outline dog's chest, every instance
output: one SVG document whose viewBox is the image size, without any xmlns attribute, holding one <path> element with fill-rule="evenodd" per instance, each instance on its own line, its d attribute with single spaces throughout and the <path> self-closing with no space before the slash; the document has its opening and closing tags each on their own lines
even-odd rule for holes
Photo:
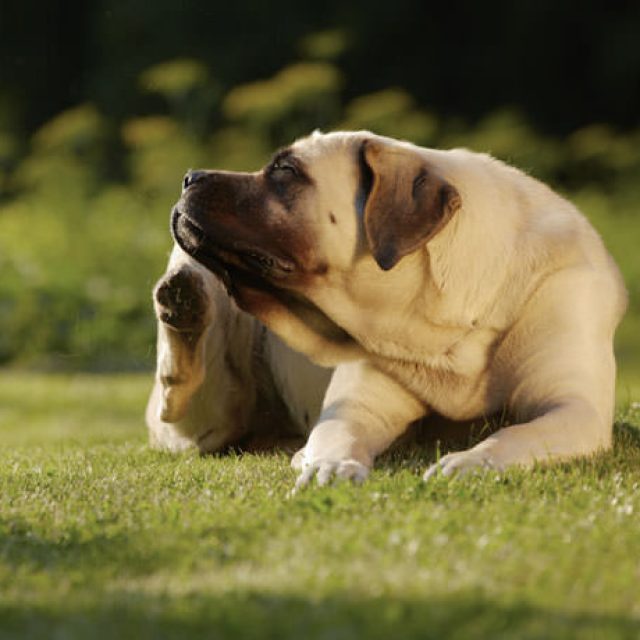
<svg viewBox="0 0 640 640">
<path fill-rule="evenodd" d="M 423 343 L 413 342 L 409 337 L 402 354 L 379 353 L 373 357 L 379 366 L 434 410 L 450 418 L 464 420 L 497 411 L 499 407 L 489 406 L 495 403 L 495 398 L 489 399 L 488 389 L 494 348 L 497 338 L 496 332 L 488 330 L 472 330 L 447 345 L 445 336 L 434 334 L 430 350 L 426 350 Z"/>
</svg>

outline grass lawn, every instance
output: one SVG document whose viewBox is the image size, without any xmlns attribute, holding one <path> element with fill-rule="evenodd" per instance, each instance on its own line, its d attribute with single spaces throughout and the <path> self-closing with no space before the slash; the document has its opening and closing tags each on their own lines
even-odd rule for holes
<svg viewBox="0 0 640 640">
<path fill-rule="evenodd" d="M 419 475 L 431 459 L 428 451 L 382 460 L 366 485 L 314 488 L 290 497 L 294 476 L 284 455 L 201 458 L 191 453 L 175 457 L 148 450 L 142 417 L 150 376 L 42 376 L 0 373 L 0 638 L 316 638 L 343 640 L 354 638 L 640 638 L 640 430 L 640 406 L 627 403 L 619 409 L 615 450 L 595 459 L 524 472 L 519 471 L 424 484 Z"/>
</svg>

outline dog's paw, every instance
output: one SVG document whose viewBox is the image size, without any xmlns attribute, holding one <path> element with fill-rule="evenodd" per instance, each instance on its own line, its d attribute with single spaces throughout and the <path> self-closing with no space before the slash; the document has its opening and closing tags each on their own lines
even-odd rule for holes
<svg viewBox="0 0 640 640">
<path fill-rule="evenodd" d="M 309 485 L 315 477 L 318 486 L 326 486 L 335 479 L 342 480 L 349 480 L 358 484 L 362 483 L 367 477 L 370 471 L 369 467 L 353 459 L 337 460 L 318 460 L 311 463 L 300 463 L 295 461 L 295 456 L 292 462 L 292 467 L 302 469 L 296 481 L 294 491 L 297 491 Z M 293 466 L 295 462 L 297 466 Z"/>
<path fill-rule="evenodd" d="M 163 276 L 156 286 L 154 292 L 154 300 L 156 313 L 159 320 L 179 332 L 191 332 L 203 329 L 207 321 L 208 301 L 202 277 L 192 269 L 183 267 L 176 270 L 170 271 Z"/>
<path fill-rule="evenodd" d="M 444 456 L 428 468 L 423 477 L 423 480 L 427 481 L 436 476 L 441 475 L 445 477 L 456 476 L 461 476 L 467 474 L 480 473 L 490 470 L 501 470 L 504 466 L 485 448 L 481 448 L 475 447 L 468 450 L 450 453 Z"/>
</svg>

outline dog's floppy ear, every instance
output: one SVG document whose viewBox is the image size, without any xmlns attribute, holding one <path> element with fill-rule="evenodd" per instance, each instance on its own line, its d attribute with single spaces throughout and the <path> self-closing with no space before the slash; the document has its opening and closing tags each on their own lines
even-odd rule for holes
<svg viewBox="0 0 640 640">
<path fill-rule="evenodd" d="M 444 227 L 461 204 L 459 193 L 453 186 L 437 174 L 436 169 L 423 158 L 409 149 L 394 146 L 375 140 L 368 140 L 363 143 L 362 160 L 371 173 L 372 185 L 364 209 L 364 227 L 370 249 L 378 265 L 385 271 L 395 266 L 400 259 L 425 243 Z"/>
</svg>

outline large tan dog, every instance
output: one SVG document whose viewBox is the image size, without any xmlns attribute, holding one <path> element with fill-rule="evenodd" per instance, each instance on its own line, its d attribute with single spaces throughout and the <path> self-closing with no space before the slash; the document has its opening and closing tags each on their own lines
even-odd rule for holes
<svg viewBox="0 0 640 640">
<path fill-rule="evenodd" d="M 293 459 L 302 486 L 315 477 L 323 484 L 335 476 L 363 480 L 377 456 L 405 431 L 410 423 L 433 411 L 458 421 L 506 410 L 515 422 L 470 449 L 447 454 L 426 472 L 427 479 L 439 470 L 445 475 L 483 467 L 499 469 L 590 454 L 611 445 L 615 376 L 612 336 L 625 308 L 626 294 L 618 271 L 594 229 L 571 204 L 534 179 L 490 157 L 460 149 L 442 151 L 422 148 L 365 132 L 310 135 L 277 154 L 266 168 L 254 174 L 211 171 L 189 172 L 171 220 L 177 246 L 155 296 L 159 319 L 158 376 L 147 414 L 153 440 L 159 445 L 175 449 L 191 443 L 211 452 L 261 428 L 274 429 L 288 420 L 290 429 L 310 434 L 306 445 Z"/>
</svg>

